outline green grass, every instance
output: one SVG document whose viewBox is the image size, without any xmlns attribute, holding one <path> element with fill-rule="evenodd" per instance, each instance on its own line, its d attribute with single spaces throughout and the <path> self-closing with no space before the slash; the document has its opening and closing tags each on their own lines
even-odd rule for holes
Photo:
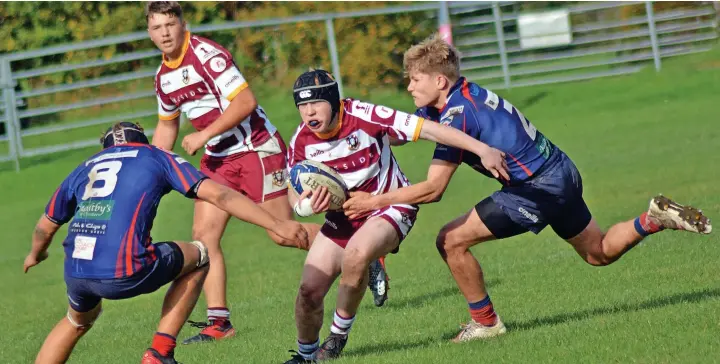
<svg viewBox="0 0 720 364">
<path fill-rule="evenodd" d="M 720 361 L 720 289 L 717 272 L 720 250 L 717 233 L 706 238 L 676 231 L 653 235 L 610 267 L 590 267 L 549 229 L 537 236 L 527 234 L 504 241 L 484 243 L 472 249 L 483 265 L 494 305 L 510 329 L 508 335 L 494 340 L 457 345 L 447 342 L 468 315 L 464 301 L 434 246 L 435 233 L 445 224 L 499 187 L 463 166 L 440 203 L 423 206 L 416 226 L 398 254 L 387 258 L 391 282 L 390 299 L 384 308 L 374 308 L 369 294 L 364 299 L 342 363 L 426 363 L 467 362 L 550 363 L 703 363 Z M 651 68 L 636 75 L 499 92 L 514 103 L 547 136 L 571 156 L 583 175 L 586 201 L 602 227 L 634 217 L 646 209 L 649 198 L 659 192 L 700 207 L 712 218 L 720 217 L 720 156 L 717 152 L 717 89 L 720 79 L 719 51 L 668 60 L 658 75 Z M 56 186 L 72 168 L 95 150 L 88 149 L 23 160 L 23 171 L 17 175 L 9 165 L 0 172 L 0 190 L 4 191 L 0 219 L 3 253 L 0 257 L 0 320 L 7 326 L 0 338 L 0 358 L 7 363 L 30 363 L 49 331 L 66 310 L 62 266 L 61 234 L 50 248 L 51 258 L 24 276 L 20 270 L 29 247 L 32 228 Z M 228 267 L 228 297 L 239 336 L 219 344 L 177 348 L 177 358 L 184 363 L 278 363 L 288 359 L 287 350 L 296 348 L 293 305 L 305 254 L 299 250 L 276 248 L 260 229 L 232 220 L 223 241 Z M 164 291 L 120 302 L 106 302 L 104 315 L 75 349 L 72 363 L 136 363 L 150 342 L 158 317 Z M 172 193 L 162 201 L 153 235 L 156 240 L 189 240 L 192 217 L 192 202 Z M 289 94 L 269 91 L 258 92 L 260 101 L 287 140 L 298 120 Z M 433 149 L 432 143 L 422 142 L 396 149 L 399 162 L 412 181 L 422 181 Z M 379 90 L 369 100 L 411 111 L 412 105 L 407 95 Z M 326 322 L 321 335 L 327 334 L 336 291 L 332 290 L 326 302 Z M 203 320 L 206 307 L 202 298 L 190 319 Z M 181 340 L 195 332 L 187 327 L 180 334 Z"/>
</svg>

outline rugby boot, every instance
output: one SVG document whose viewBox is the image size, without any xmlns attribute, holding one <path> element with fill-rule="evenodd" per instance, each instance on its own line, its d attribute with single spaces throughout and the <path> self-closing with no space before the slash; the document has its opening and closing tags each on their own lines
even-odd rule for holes
<svg viewBox="0 0 720 364">
<path fill-rule="evenodd" d="M 236 332 L 230 321 L 223 320 L 221 321 L 210 321 L 210 323 L 202 322 L 188 321 L 192 327 L 202 328 L 200 333 L 185 340 L 181 343 L 186 345 L 196 343 L 208 342 L 225 339 L 235 336 Z"/>
<path fill-rule="evenodd" d="M 331 333 L 328 337 L 320 346 L 320 347 L 316 353 L 316 360 L 319 361 L 330 360 L 338 358 L 341 354 L 341 353 L 347 342 L 348 338 L 348 334 L 339 334 Z"/>
<path fill-rule="evenodd" d="M 372 262 L 369 268 L 369 279 L 368 288 L 372 293 L 375 306 L 379 307 L 383 306 L 388 297 L 387 291 L 389 288 L 389 278 L 385 270 L 384 257 Z"/>
<path fill-rule="evenodd" d="M 141 364 L 179 364 L 174 358 L 172 353 L 167 356 L 163 356 L 159 354 L 159 352 L 152 348 L 149 348 L 144 354 L 142 358 Z"/>
<path fill-rule="evenodd" d="M 702 234 L 709 234 L 712 230 L 710 219 L 703 215 L 702 211 L 694 207 L 681 205 L 662 195 L 658 195 L 651 199 L 648 211 L 647 216 L 660 224 L 663 228 L 675 230 L 682 230 Z"/>
<path fill-rule="evenodd" d="M 463 328 L 456 337 L 451 340 L 456 343 L 465 342 L 478 339 L 483 339 L 495 337 L 506 333 L 508 331 L 498 315 L 496 323 L 492 326 L 485 326 L 476 322 L 471 319 L 469 323 L 461 326 Z"/>
<path fill-rule="evenodd" d="M 292 355 L 291 359 L 285 362 L 284 364 L 312 364 L 317 363 L 317 361 L 313 359 L 307 359 L 304 357 L 298 352 L 294 350 L 289 350 L 289 352 L 294 353 L 296 354 Z"/>
</svg>

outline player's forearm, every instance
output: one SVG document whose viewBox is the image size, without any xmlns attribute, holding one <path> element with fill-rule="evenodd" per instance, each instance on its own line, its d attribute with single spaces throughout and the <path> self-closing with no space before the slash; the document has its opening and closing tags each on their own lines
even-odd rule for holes
<svg viewBox="0 0 720 364">
<path fill-rule="evenodd" d="M 198 192 L 198 197 L 213 204 L 219 208 L 227 212 L 236 218 L 264 228 L 273 231 L 278 221 L 278 220 L 245 196 L 224 186 L 218 184 L 210 180 L 204 180 Z M 212 191 L 207 194 L 206 191 Z"/>
<path fill-rule="evenodd" d="M 34 256 L 38 256 L 46 251 L 51 243 L 54 236 L 58 229 L 46 222 L 47 218 L 43 216 L 34 229 L 32 237 L 32 241 L 31 252 Z"/>
<path fill-rule="evenodd" d="M 180 119 L 176 118 L 172 120 L 160 120 L 158 123 L 152 138 L 152 144 L 158 147 L 162 148 L 166 150 L 172 150 L 177 139 L 178 134 L 179 130 L 179 120 Z"/>
<path fill-rule="evenodd" d="M 420 138 L 432 141 L 468 151 L 481 157 L 491 149 L 488 145 L 473 138 L 459 130 L 451 127 L 432 122 L 424 122 L 420 134 Z"/>
<path fill-rule="evenodd" d="M 241 124 L 257 107 L 257 102 L 254 97 L 250 100 L 239 95 L 230 102 L 230 106 L 212 123 L 205 129 L 202 132 L 208 140 L 229 130 Z"/>
<path fill-rule="evenodd" d="M 442 194 L 433 184 L 428 181 L 424 181 L 417 184 L 391 191 L 385 194 L 373 196 L 374 204 L 378 209 L 387 206 L 395 204 L 422 204 L 436 202 L 441 198 Z"/>
</svg>

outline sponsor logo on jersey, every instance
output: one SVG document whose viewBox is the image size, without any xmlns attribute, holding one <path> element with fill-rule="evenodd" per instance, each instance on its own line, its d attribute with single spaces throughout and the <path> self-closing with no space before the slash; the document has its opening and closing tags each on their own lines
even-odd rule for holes
<svg viewBox="0 0 720 364">
<path fill-rule="evenodd" d="M 538 222 L 538 218 L 536 215 L 532 214 L 526 210 L 522 207 L 519 207 L 518 210 L 521 214 L 533 222 L 536 223 Z"/>
<path fill-rule="evenodd" d="M 219 73 L 226 69 L 227 65 L 226 61 L 221 57 L 217 57 L 210 60 L 210 68 L 214 71 Z"/>
<path fill-rule="evenodd" d="M 108 201 L 87 201 L 81 202 L 78 206 L 78 210 L 75 217 L 82 219 L 103 220 L 109 220 L 111 216 L 114 205 L 114 201 L 110 200 Z"/>
<path fill-rule="evenodd" d="M 202 44 L 197 48 L 201 53 L 202 51 L 202 57 L 201 55 L 200 59 L 203 64 L 209 59 L 214 56 L 221 53 L 220 52 L 220 51 L 213 47 L 206 44 Z M 210 50 L 207 49 L 209 48 Z"/>
<path fill-rule="evenodd" d="M 393 109 L 388 108 L 384 106 L 377 105 L 374 109 L 377 116 L 384 119 L 388 119 L 389 118 L 393 115 L 394 111 Z"/>
<path fill-rule="evenodd" d="M 460 105 L 458 106 L 452 107 L 448 109 L 448 110 L 445 114 L 441 119 L 440 123 L 443 125 L 448 125 L 452 123 L 454 116 L 462 113 L 464 109 L 464 105 Z"/>
<path fill-rule="evenodd" d="M 485 105 L 493 109 L 494 110 L 496 110 L 499 104 L 499 99 L 498 95 L 493 92 L 489 90 L 487 90 L 487 96 L 485 101 Z"/>
<path fill-rule="evenodd" d="M 480 89 L 478 85 L 474 84 L 470 84 L 469 89 L 469 93 L 473 96 L 478 96 L 480 92 Z"/>
<path fill-rule="evenodd" d="M 241 78 L 240 77 L 239 75 L 235 75 L 223 86 L 226 88 L 228 88 L 231 84 Z"/>
</svg>

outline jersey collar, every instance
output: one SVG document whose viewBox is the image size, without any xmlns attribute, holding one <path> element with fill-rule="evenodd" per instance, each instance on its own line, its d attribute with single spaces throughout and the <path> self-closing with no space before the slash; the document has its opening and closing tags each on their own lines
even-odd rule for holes
<svg viewBox="0 0 720 364">
<path fill-rule="evenodd" d="M 452 97 L 457 91 L 461 90 L 462 86 L 466 83 L 466 78 L 461 76 L 456 82 L 450 89 L 448 93 L 448 95 L 446 99 L 446 102 L 443 106 L 443 107 L 438 110 L 438 115 L 441 115 L 445 110 L 449 102 Z"/>
<path fill-rule="evenodd" d="M 186 30 L 185 34 L 184 41 L 181 54 L 178 58 L 172 61 L 168 60 L 165 54 L 162 55 L 163 63 L 168 67 L 172 69 L 178 68 L 181 65 L 185 55 L 189 47 L 190 37 L 190 32 Z"/>
<path fill-rule="evenodd" d="M 338 122 L 335 128 L 330 131 L 326 133 L 314 133 L 316 136 L 322 139 L 329 139 L 334 137 L 337 136 L 342 128 L 344 112 L 344 102 L 342 101 L 341 100 L 339 110 L 337 116 Z"/>
</svg>

